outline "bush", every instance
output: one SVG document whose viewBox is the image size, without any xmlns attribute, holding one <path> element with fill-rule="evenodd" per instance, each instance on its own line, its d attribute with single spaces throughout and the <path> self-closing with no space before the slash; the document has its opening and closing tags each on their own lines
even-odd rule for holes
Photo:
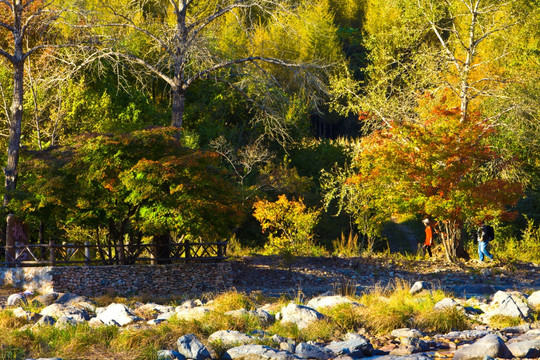
<svg viewBox="0 0 540 360">
<path fill-rule="evenodd" d="M 302 199 L 289 201 L 285 195 L 281 195 L 276 202 L 270 202 L 266 200 L 260 200 L 254 204 L 254 216 L 261 224 L 263 232 L 268 231 L 269 235 L 268 241 L 265 247 L 267 254 L 278 254 L 282 256 L 286 259 L 291 259 L 297 255 L 305 255 L 310 254 L 314 235 L 313 231 L 318 221 L 321 210 L 307 208 Z"/>
</svg>

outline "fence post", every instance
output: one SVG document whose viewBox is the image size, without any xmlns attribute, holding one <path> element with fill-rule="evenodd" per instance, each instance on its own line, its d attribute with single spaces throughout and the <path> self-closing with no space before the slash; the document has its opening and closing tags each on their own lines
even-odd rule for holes
<svg viewBox="0 0 540 360">
<path fill-rule="evenodd" d="M 90 265 L 90 260 L 91 262 L 90 256 L 91 258 L 90 247 L 90 243 L 91 242 L 87 241 L 83 244 L 85 245 L 85 250 L 84 254 L 85 258 L 85 265 L 88 266 Z"/>
<path fill-rule="evenodd" d="M 191 258 L 190 245 L 189 241 L 186 240 L 184 243 L 185 249 L 185 256 L 186 260 L 190 258 Z"/>
<path fill-rule="evenodd" d="M 55 265 L 55 244 L 53 239 L 50 239 L 49 243 L 50 259 L 50 265 L 53 266 Z"/>
<path fill-rule="evenodd" d="M 219 241 L 221 242 L 218 242 L 217 247 L 217 254 L 218 258 L 222 258 L 223 256 L 223 241 Z"/>
</svg>

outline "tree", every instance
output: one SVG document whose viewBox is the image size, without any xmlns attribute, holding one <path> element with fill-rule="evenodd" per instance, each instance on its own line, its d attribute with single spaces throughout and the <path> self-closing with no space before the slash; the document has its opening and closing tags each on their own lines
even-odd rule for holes
<svg viewBox="0 0 540 360">
<path fill-rule="evenodd" d="M 6 34 L 0 41 L 0 55 L 11 65 L 13 74 L 12 100 L 10 109 L 9 124 L 9 141 L 7 155 L 7 163 L 4 169 L 5 183 L 4 206 L 9 203 L 11 194 L 15 189 L 17 181 L 17 169 L 19 161 L 19 156 L 23 115 L 25 64 L 29 58 L 39 51 L 52 45 L 55 39 L 53 26 L 63 12 L 55 7 L 53 0 L 1 0 L 0 5 L 0 33 Z"/>
<path fill-rule="evenodd" d="M 470 113 L 464 120 L 459 108 L 445 108 L 444 98 L 441 104 L 432 107 L 432 111 L 422 113 L 420 122 L 391 123 L 389 128 L 375 132 L 362 140 L 361 151 L 353 163 L 354 176 L 348 177 L 347 182 L 369 187 L 377 207 L 400 213 L 417 213 L 423 216 L 429 216 L 436 220 L 448 261 L 456 261 L 458 257 L 467 255 L 459 252 L 462 248 L 461 229 L 466 222 L 473 223 L 481 220 L 510 218 L 512 214 L 508 212 L 508 207 L 515 204 L 522 194 L 522 184 L 504 178 L 504 172 L 514 164 L 504 161 L 490 144 L 494 131 L 487 121 L 480 118 L 479 114 Z"/>
<path fill-rule="evenodd" d="M 12 205 L 30 219 L 54 219 L 54 214 L 60 214 L 62 226 L 79 226 L 91 232 L 105 228 L 110 246 L 122 244 L 127 237 L 132 244 L 141 241 L 141 236 L 156 237 L 172 232 L 192 238 L 218 239 L 227 236 L 240 221 L 243 214 L 242 199 L 230 179 L 230 174 L 221 167 L 219 156 L 213 152 L 195 151 L 185 147 L 175 137 L 176 129 L 166 128 L 154 128 L 117 135 L 88 134 L 77 137 L 67 146 L 31 152 L 24 164 L 20 187 Z"/>
<path fill-rule="evenodd" d="M 171 125 L 180 129 L 183 125 L 186 96 L 187 91 L 199 81 L 208 80 L 224 83 L 247 98 L 262 111 L 276 119 L 277 115 L 271 111 L 269 98 L 284 100 L 282 92 L 287 91 L 287 80 L 293 77 L 297 80 L 292 83 L 308 89 L 304 93 L 312 100 L 318 100 L 323 89 L 325 67 L 340 60 L 336 53 L 320 50 L 337 44 L 329 22 L 319 28 L 306 21 L 302 22 L 285 3 L 275 0 L 216 0 L 208 1 L 178 0 L 174 1 L 154 1 L 152 8 L 157 16 L 149 16 L 144 7 L 103 4 L 100 9 L 106 10 L 110 21 L 104 21 L 103 26 L 125 30 L 115 32 L 112 47 L 106 49 L 111 56 L 123 59 L 133 66 L 133 70 L 141 76 L 150 75 L 158 77 L 170 87 L 172 102 Z M 299 29 L 289 29 L 287 24 L 282 24 L 282 34 L 299 38 L 302 42 L 287 41 L 288 48 L 281 52 L 273 48 L 275 44 L 267 41 L 273 39 L 265 26 L 279 28 L 274 22 L 286 19 L 290 21 L 295 18 L 295 24 L 318 30 L 318 39 L 302 38 L 306 31 Z M 305 43 L 312 47 L 310 52 L 300 54 L 292 50 L 302 49 Z M 293 73 L 284 78 L 275 68 L 286 68 Z M 259 90 L 260 98 L 256 101 L 252 93 Z M 296 11 L 308 7 L 302 4 Z M 271 56 L 274 51 L 279 57 Z"/>
</svg>

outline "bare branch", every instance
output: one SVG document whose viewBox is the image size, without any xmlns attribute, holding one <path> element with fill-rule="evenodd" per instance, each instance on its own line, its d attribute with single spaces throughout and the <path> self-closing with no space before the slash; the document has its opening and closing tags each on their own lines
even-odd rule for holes
<svg viewBox="0 0 540 360">
<path fill-rule="evenodd" d="M 211 73 L 223 68 L 236 64 L 251 62 L 261 61 L 265 62 L 279 65 L 287 67 L 300 68 L 305 68 L 305 65 L 297 64 L 274 58 L 270 58 L 255 56 L 250 57 L 227 61 L 213 66 L 206 69 L 191 76 L 186 82 L 186 86 L 190 85 L 195 81 L 201 78 L 206 77 L 207 74 Z"/>
<path fill-rule="evenodd" d="M 126 59 L 132 62 L 140 65 L 161 78 L 166 82 L 173 88 L 177 86 L 172 78 L 167 75 L 161 71 L 156 67 L 144 60 L 134 55 L 125 53 L 117 52 L 108 52 L 109 55 L 112 55 Z"/>
<path fill-rule="evenodd" d="M 4 57 L 8 60 L 13 63 L 14 61 L 14 60 L 13 56 L 2 49 L 0 49 L 0 55 Z"/>
<path fill-rule="evenodd" d="M 11 32 L 15 31 L 14 30 L 14 28 L 2 22 L 0 22 L 0 27 L 2 27 L 6 29 Z"/>
</svg>

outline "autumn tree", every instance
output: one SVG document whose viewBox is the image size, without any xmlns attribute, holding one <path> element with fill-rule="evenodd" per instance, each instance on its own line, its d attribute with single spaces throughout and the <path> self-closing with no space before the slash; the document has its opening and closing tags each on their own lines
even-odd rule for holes
<svg viewBox="0 0 540 360">
<path fill-rule="evenodd" d="M 19 188 L 11 206 L 17 210 L 28 220 L 59 219 L 59 226 L 78 226 L 90 233 L 106 233 L 109 245 L 121 245 L 127 237 L 132 244 L 140 242 L 142 236 L 157 237 L 174 233 L 195 239 L 201 236 L 207 239 L 219 239 L 227 236 L 243 216 L 241 197 L 230 180 L 229 173 L 220 166 L 219 154 L 213 152 L 197 151 L 184 147 L 175 136 L 177 130 L 169 128 L 154 128 L 117 135 L 88 134 L 77 137 L 69 145 L 28 153 L 24 166 Z"/>
<path fill-rule="evenodd" d="M 509 218 L 508 207 L 516 203 L 522 192 L 521 184 L 504 178 L 504 174 L 513 164 L 506 163 L 490 144 L 495 130 L 476 113 L 471 113 L 463 119 L 459 108 L 446 108 L 443 101 L 432 110 L 421 114 L 421 120 L 417 122 L 392 122 L 389 128 L 375 132 L 362 140 L 361 148 L 352 165 L 355 174 L 347 178 L 341 186 L 369 188 L 373 207 L 396 213 L 415 213 L 435 219 L 448 261 L 456 261 L 458 257 L 467 255 L 459 252 L 462 248 L 461 229 L 465 223 L 489 219 L 505 219 Z M 359 212 L 365 202 L 357 202 Z"/>
</svg>

